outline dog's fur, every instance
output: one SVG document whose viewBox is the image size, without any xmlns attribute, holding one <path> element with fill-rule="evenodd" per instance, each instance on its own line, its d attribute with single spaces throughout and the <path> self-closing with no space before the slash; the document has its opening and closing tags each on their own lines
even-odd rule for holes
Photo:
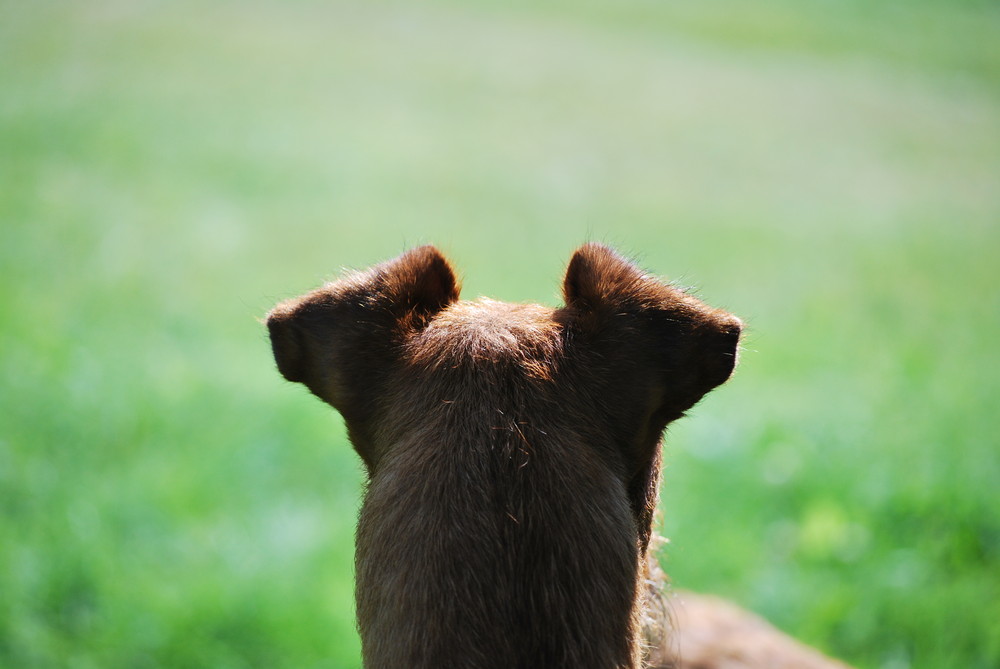
<svg viewBox="0 0 1000 669">
<path fill-rule="evenodd" d="M 742 322 L 646 274 L 608 248 L 588 243 L 574 254 L 564 279 L 565 306 L 559 309 L 491 301 L 459 302 L 459 286 L 450 264 L 434 247 L 426 246 L 277 306 L 267 317 L 274 355 L 285 379 L 300 382 L 343 414 L 352 443 L 366 465 L 368 482 L 357 531 L 356 598 L 364 661 L 367 668 L 639 668 L 647 655 L 669 664 L 673 659 L 645 649 L 643 627 L 648 620 L 647 569 L 660 474 L 660 438 L 665 427 L 728 377 L 735 366 Z"/>
</svg>

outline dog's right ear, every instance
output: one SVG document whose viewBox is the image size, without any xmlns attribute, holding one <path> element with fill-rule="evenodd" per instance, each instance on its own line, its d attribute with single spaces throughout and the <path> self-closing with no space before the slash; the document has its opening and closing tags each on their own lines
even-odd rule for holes
<svg viewBox="0 0 1000 669">
<path fill-rule="evenodd" d="M 339 410 L 350 425 L 366 421 L 375 397 L 382 391 L 382 383 L 399 358 L 400 348 L 408 334 L 424 326 L 434 315 L 458 299 L 460 287 L 450 264 L 434 246 L 423 246 L 363 272 L 353 274 L 300 297 L 278 304 L 268 315 L 266 320 L 277 368 L 287 380 L 304 384 L 315 394 Z"/>
<path fill-rule="evenodd" d="M 569 263 L 563 285 L 564 300 L 567 306 L 587 311 L 597 309 L 610 309 L 641 296 L 648 277 L 639 268 L 610 248 L 599 243 L 591 242 L 580 247 L 574 254 Z"/>
</svg>

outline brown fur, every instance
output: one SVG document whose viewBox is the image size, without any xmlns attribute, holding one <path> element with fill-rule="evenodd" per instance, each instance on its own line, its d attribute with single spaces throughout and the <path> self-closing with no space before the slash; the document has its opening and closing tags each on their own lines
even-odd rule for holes
<svg viewBox="0 0 1000 669">
<path fill-rule="evenodd" d="M 366 465 L 368 482 L 357 531 L 356 576 L 357 611 L 365 667 L 594 668 L 634 669 L 642 665 L 649 549 L 660 474 L 660 438 L 665 426 L 729 376 L 735 366 L 741 321 L 645 274 L 605 246 L 588 243 L 574 254 L 564 280 L 565 306 L 559 309 L 489 301 L 461 302 L 455 273 L 438 251 L 429 245 L 275 307 L 266 320 L 279 370 L 288 380 L 300 382 L 343 414 L 352 443 Z"/>
</svg>

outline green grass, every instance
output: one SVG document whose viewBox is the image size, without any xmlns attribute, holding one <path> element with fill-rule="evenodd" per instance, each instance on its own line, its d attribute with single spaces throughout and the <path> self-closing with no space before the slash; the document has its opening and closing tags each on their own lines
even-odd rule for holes
<svg viewBox="0 0 1000 669">
<path fill-rule="evenodd" d="M 790 632 L 861 667 L 994 667 L 1000 664 L 1000 453 L 994 425 L 1000 393 L 1000 270 L 1000 14 L 990 2 L 607 3 L 385 2 L 0 2 L 0 661 L 0 667 L 358 667 L 352 607 L 352 537 L 362 474 L 335 414 L 276 374 L 259 318 L 273 302 L 309 289 L 346 266 L 363 267 L 423 241 L 438 243 L 465 273 L 465 295 L 557 303 L 560 274 L 574 246 L 588 239 L 606 240 L 748 320 L 750 330 L 738 375 L 668 431 L 663 564 L 678 586 L 720 593 L 763 613 Z"/>
</svg>

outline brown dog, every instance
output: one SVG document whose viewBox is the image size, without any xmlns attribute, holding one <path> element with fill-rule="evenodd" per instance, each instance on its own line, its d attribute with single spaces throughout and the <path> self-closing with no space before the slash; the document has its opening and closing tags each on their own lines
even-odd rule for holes
<svg viewBox="0 0 1000 669">
<path fill-rule="evenodd" d="M 605 246 L 588 243 L 574 254 L 564 280 L 565 307 L 559 309 L 489 301 L 461 302 L 454 272 L 438 251 L 429 245 L 275 307 L 267 318 L 275 359 L 284 378 L 301 383 L 342 413 L 352 442 L 367 467 L 368 483 L 357 532 L 356 575 L 357 614 L 366 668 L 638 668 L 646 658 L 669 665 L 674 655 L 644 645 L 643 627 L 648 624 L 647 563 L 660 475 L 660 439 L 665 426 L 730 376 L 736 362 L 741 321 L 645 274 Z"/>
</svg>

